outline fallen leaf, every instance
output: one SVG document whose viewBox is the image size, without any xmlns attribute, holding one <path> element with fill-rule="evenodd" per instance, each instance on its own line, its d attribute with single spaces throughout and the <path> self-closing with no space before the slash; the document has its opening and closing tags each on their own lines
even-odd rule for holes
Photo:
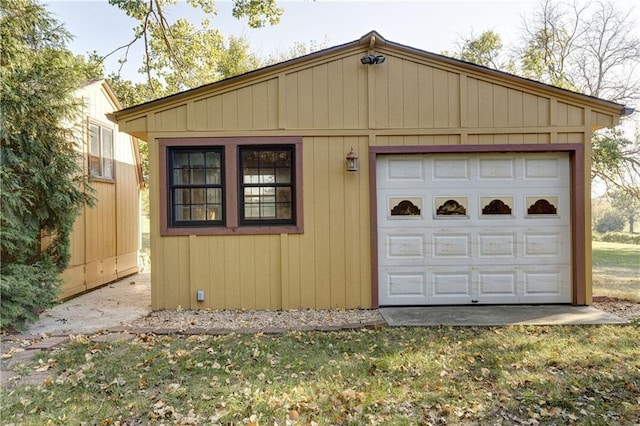
<svg viewBox="0 0 640 426">
<path fill-rule="evenodd" d="M 291 410 L 288 415 L 289 419 L 294 421 L 298 419 L 299 418 L 299 414 L 297 410 Z"/>
</svg>

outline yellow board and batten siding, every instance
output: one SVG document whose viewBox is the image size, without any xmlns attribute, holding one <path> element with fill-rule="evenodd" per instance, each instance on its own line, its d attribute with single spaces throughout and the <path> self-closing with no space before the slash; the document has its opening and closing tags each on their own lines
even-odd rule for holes
<svg viewBox="0 0 640 426">
<path fill-rule="evenodd" d="M 60 297 L 67 298 L 131 274 L 138 272 L 138 259 L 140 235 L 140 198 L 141 177 L 139 173 L 139 158 L 136 145 L 131 136 L 118 131 L 118 126 L 110 122 L 105 115 L 121 107 L 104 81 L 93 81 L 77 92 L 77 96 L 85 100 L 84 115 L 86 120 L 81 127 L 82 134 L 78 139 L 82 141 L 78 147 L 84 163 L 84 172 L 88 173 L 87 167 L 89 151 L 88 124 L 92 122 L 113 130 L 114 146 L 114 181 L 92 179 L 90 183 L 96 205 L 83 207 L 74 224 L 70 245 L 71 256 L 69 265 L 62 275 L 64 283 L 61 288 Z"/>
<path fill-rule="evenodd" d="M 387 56 L 384 64 L 369 66 L 359 63 L 370 47 L 368 36 L 361 41 L 250 74 L 121 113 L 118 120 L 124 131 L 150 140 L 152 248 L 152 304 L 154 309 L 189 308 L 233 309 L 366 308 L 372 306 L 372 266 L 370 192 L 368 150 L 372 146 L 541 144 L 558 143 L 584 143 L 585 158 L 590 156 L 589 142 L 593 129 L 615 124 L 618 118 L 613 108 L 561 91 L 467 65 L 378 40 L 374 52 Z M 159 157 L 158 138 L 221 137 L 302 136 L 303 168 L 304 220 L 304 233 L 273 235 L 160 236 L 159 200 Z M 345 156 L 352 147 L 360 157 L 360 171 L 345 172 Z M 585 203 L 590 197 L 589 172 L 585 164 Z M 585 241 L 590 239 L 590 219 L 585 217 Z M 205 290 L 205 302 L 197 303 L 194 293 Z M 590 259 L 586 259 L 586 277 L 590 280 Z"/>
</svg>

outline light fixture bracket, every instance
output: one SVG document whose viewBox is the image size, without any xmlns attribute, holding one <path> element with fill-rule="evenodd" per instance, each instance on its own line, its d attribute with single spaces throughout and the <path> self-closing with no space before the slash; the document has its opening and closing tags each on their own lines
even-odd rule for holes
<svg viewBox="0 0 640 426">
<path fill-rule="evenodd" d="M 364 65 L 370 65 L 381 64 L 386 60 L 386 56 L 380 55 L 369 54 L 364 56 L 361 59 L 361 63 Z"/>
</svg>

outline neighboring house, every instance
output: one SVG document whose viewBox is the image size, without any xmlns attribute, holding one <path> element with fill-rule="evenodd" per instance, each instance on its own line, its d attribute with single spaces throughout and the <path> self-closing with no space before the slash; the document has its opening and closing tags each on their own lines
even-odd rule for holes
<svg viewBox="0 0 640 426">
<path fill-rule="evenodd" d="M 140 190 L 143 185 L 137 139 L 119 131 L 118 126 L 107 119 L 106 114 L 122 108 L 109 86 L 104 80 L 90 82 L 75 93 L 85 101 L 82 128 L 82 152 L 84 160 L 84 172 L 89 175 L 90 183 L 97 201 L 93 207 L 85 206 L 76 221 L 71 238 L 71 258 L 69 266 L 63 273 L 64 284 L 61 289 L 61 297 L 65 298 L 138 272 L 138 257 L 140 245 Z"/>
<path fill-rule="evenodd" d="M 352 42 L 117 112 L 113 116 L 123 131 L 149 142 L 150 170 L 152 308 L 157 309 L 193 308 L 238 309 L 371 308 L 385 305 L 591 303 L 590 140 L 594 130 L 615 125 L 627 111 L 623 105 L 579 94 L 391 42 L 374 32 Z M 358 155 L 359 167 L 347 163 Z"/>
</svg>

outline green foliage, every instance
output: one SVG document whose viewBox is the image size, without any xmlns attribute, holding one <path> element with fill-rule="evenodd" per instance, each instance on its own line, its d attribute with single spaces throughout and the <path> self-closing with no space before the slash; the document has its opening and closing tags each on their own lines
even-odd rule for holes
<svg viewBox="0 0 640 426">
<path fill-rule="evenodd" d="M 0 280 L 0 292 L 2 296 L 2 314 L 0 318 L 0 329 L 5 330 L 22 330 L 26 323 L 36 321 L 41 310 L 51 306 L 57 295 L 57 290 L 61 284 L 61 280 L 58 270 L 48 255 L 44 255 L 41 259 L 32 264 L 12 263 L 2 267 L 2 280 Z"/>
<path fill-rule="evenodd" d="M 249 26 L 252 28 L 258 28 L 263 27 L 268 24 L 273 25 L 277 25 L 283 12 L 282 8 L 278 8 L 275 0 L 234 0 L 234 6 L 231 14 L 236 18 L 247 18 Z"/>
<path fill-rule="evenodd" d="M 140 39 L 144 40 L 145 48 L 144 64 L 139 71 L 147 76 L 147 88 L 153 95 L 153 99 L 206 84 L 217 80 L 246 72 L 259 67 L 259 59 L 249 51 L 248 42 L 243 37 L 231 38 L 226 42 L 217 30 L 210 28 L 210 18 L 214 18 L 216 13 L 215 0 L 188 0 L 189 5 L 206 13 L 198 28 L 182 18 L 170 23 L 166 16 L 166 12 L 171 6 L 176 4 L 177 0 L 109 0 L 110 4 L 117 7 L 139 22 L 132 41 L 114 50 L 110 55 L 122 49 L 128 52 L 129 48 Z M 275 0 L 234 0 L 232 15 L 239 19 L 247 18 L 249 27 L 257 28 L 278 23 L 283 10 L 277 7 Z M 126 53 L 121 62 L 127 60 Z"/>
<path fill-rule="evenodd" d="M 593 233 L 592 237 L 593 241 L 602 242 L 615 243 L 636 245 L 640 245 L 640 234 L 634 234 L 623 232 L 608 232 L 606 233 Z"/>
<path fill-rule="evenodd" d="M 592 138 L 592 178 L 601 180 L 606 186 L 610 197 L 618 198 L 629 214 L 628 209 L 638 211 L 640 203 L 640 134 L 636 134 L 636 138 L 634 142 L 625 137 L 619 129 L 603 129 L 595 133 Z M 633 220 L 633 214 L 629 217 Z"/>
<path fill-rule="evenodd" d="M 258 58 L 250 52 L 248 42 L 243 38 L 229 38 L 226 42 L 221 34 L 215 29 L 210 29 L 208 21 L 204 20 L 199 29 L 184 19 L 178 19 L 175 23 L 170 25 L 165 29 L 156 26 L 151 32 L 151 37 L 145 59 L 145 64 L 139 71 L 151 77 L 151 81 L 155 80 L 162 82 L 163 92 L 159 95 L 167 95 L 196 87 L 222 79 L 247 72 L 260 66 Z M 158 96 L 158 90 L 154 89 L 154 94 Z M 170 51 L 166 46 L 168 42 L 171 47 Z"/>
<path fill-rule="evenodd" d="M 640 188 L 633 186 L 636 191 L 621 190 L 609 192 L 608 197 L 611 203 L 612 207 L 616 209 L 625 219 L 629 226 L 629 232 L 634 234 L 634 225 L 640 218 Z"/>
<path fill-rule="evenodd" d="M 443 52 L 444 55 L 465 61 L 500 70 L 509 71 L 513 72 L 514 65 L 512 59 L 504 59 L 503 48 L 503 44 L 500 35 L 492 30 L 488 30 L 483 32 L 477 37 L 472 34 L 468 37 L 464 38 L 459 44 L 459 52 Z"/>
<path fill-rule="evenodd" d="M 615 232 L 621 231 L 624 227 L 625 223 L 625 218 L 618 212 L 614 210 L 609 210 L 604 213 L 600 219 L 596 222 L 595 227 L 596 232 L 600 233 Z"/>
<path fill-rule="evenodd" d="M 31 319 L 37 307 L 45 307 L 52 303 L 59 280 L 58 275 L 69 262 L 69 236 L 80 207 L 92 199 L 85 191 L 86 178 L 82 174 L 82 158 L 76 149 L 75 130 L 69 123 L 77 123 L 80 103 L 73 98 L 73 92 L 81 86 L 83 66 L 64 46 L 70 37 L 56 20 L 52 19 L 43 7 L 31 0 L 0 0 L 0 37 L 2 41 L 0 55 L 0 96 L 2 100 L 0 138 L 2 143 L 0 154 L 0 175 L 2 182 L 0 219 L 2 230 L 0 242 L 2 263 L 0 269 L 2 280 L 2 326 L 21 327 L 25 319 Z M 50 237 L 47 247 L 42 247 L 42 237 Z"/>
</svg>

